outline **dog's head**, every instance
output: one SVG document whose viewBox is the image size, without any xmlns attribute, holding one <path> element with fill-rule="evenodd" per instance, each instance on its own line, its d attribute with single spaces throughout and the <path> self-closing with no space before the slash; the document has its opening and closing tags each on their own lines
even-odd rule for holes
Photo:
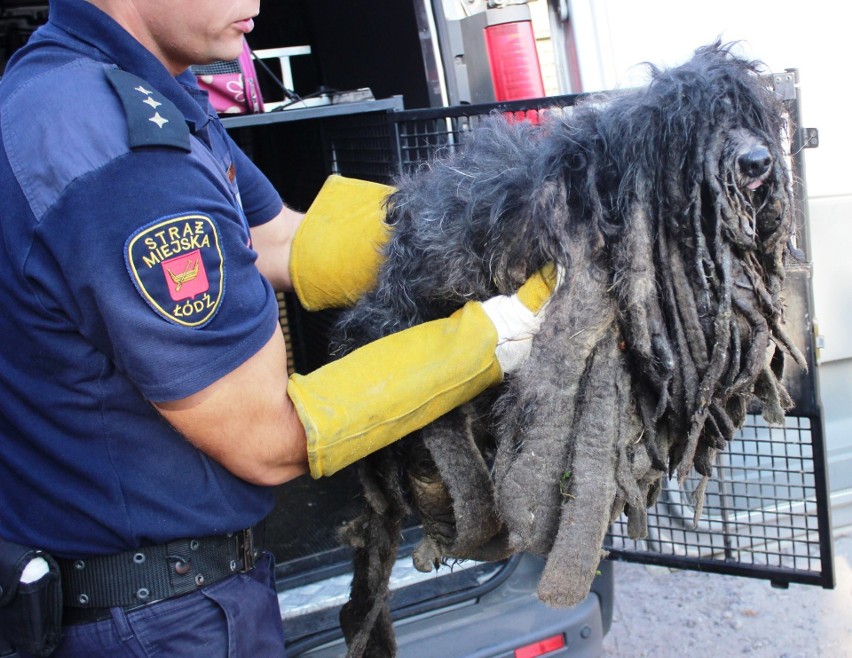
<svg viewBox="0 0 852 658">
<path fill-rule="evenodd" d="M 788 147 L 790 126 L 787 111 L 775 92 L 772 78 L 760 63 L 737 57 L 732 52 L 733 46 L 717 43 L 696 50 L 692 59 L 681 66 L 665 70 L 652 68 L 652 79 L 646 90 L 638 96 L 637 104 L 651 116 L 641 138 L 649 167 L 656 156 L 660 158 L 654 190 L 667 206 L 661 210 L 679 221 L 700 215 L 722 226 L 729 240 L 743 248 L 754 249 L 758 242 L 774 239 L 776 231 L 792 231 L 792 203 Z"/>
</svg>

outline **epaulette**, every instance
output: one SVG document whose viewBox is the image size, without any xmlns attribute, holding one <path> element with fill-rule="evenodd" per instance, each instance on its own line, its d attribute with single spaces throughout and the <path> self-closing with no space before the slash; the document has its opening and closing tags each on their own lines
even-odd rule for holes
<svg viewBox="0 0 852 658">
<path fill-rule="evenodd" d="M 183 115 L 175 104 L 156 91 L 141 78 L 118 68 L 106 69 L 107 78 L 119 97 L 125 109 L 128 125 L 129 145 L 131 149 L 146 146 L 170 146 L 191 151 L 189 129 Z"/>
</svg>

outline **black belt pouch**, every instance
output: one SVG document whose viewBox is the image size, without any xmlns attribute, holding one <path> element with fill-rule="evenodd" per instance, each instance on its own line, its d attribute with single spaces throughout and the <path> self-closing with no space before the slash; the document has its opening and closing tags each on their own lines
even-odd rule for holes
<svg viewBox="0 0 852 658">
<path fill-rule="evenodd" d="M 0 636 L 18 649 L 39 656 L 49 656 L 61 640 L 62 606 L 61 580 L 58 566 L 53 558 L 44 552 L 22 546 L 0 539 Z M 29 583 L 20 583 L 20 577 L 27 564 L 36 556 L 45 559 L 49 566 L 49 572 L 36 581 Z"/>
</svg>

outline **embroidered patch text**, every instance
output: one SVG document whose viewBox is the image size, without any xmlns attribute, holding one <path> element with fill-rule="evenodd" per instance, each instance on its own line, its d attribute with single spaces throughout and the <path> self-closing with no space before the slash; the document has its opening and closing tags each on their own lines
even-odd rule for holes
<svg viewBox="0 0 852 658">
<path fill-rule="evenodd" d="M 168 321 L 188 327 L 201 327 L 208 323 L 218 311 L 224 291 L 223 258 L 218 230 L 211 217 L 200 214 L 189 214 L 159 220 L 136 231 L 126 242 L 125 259 L 133 284 L 151 308 Z"/>
</svg>

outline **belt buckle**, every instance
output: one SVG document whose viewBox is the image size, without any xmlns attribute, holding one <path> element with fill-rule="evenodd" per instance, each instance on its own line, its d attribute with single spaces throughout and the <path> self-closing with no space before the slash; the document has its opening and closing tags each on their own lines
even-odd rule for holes
<svg viewBox="0 0 852 658">
<path fill-rule="evenodd" d="M 244 566 L 244 571 L 249 571 L 254 567 L 255 561 L 255 552 L 253 530 L 249 528 L 240 532 L 238 536 L 242 540 L 238 542 L 238 549 L 242 555 Z"/>
</svg>

